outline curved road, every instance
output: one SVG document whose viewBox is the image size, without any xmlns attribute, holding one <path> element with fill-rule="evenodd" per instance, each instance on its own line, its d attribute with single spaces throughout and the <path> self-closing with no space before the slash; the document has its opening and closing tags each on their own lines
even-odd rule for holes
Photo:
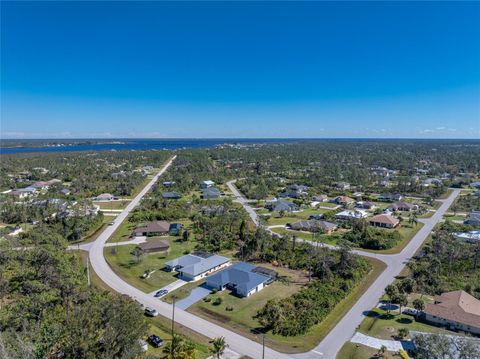
<svg viewBox="0 0 480 359">
<path fill-rule="evenodd" d="M 265 349 L 265 358 L 279 359 L 286 358 L 324 358 L 333 359 L 344 343 L 350 339 L 363 318 L 363 312 L 372 308 L 376 305 L 385 288 L 403 268 L 406 262 L 418 249 L 430 232 L 433 227 L 442 217 L 460 191 L 456 189 L 432 217 L 423 221 L 425 225 L 414 237 L 409 244 L 400 254 L 392 255 L 376 255 L 365 251 L 358 254 L 373 256 L 386 262 L 387 268 L 357 302 L 347 314 L 314 350 L 306 353 L 291 355 L 280 353 L 268 348 Z M 93 269 L 97 274 L 109 287 L 118 292 L 130 296 L 145 306 L 149 306 L 158 310 L 165 317 L 171 317 L 172 306 L 128 284 L 111 269 L 104 257 L 104 248 L 108 240 L 133 209 L 138 205 L 145 194 L 151 189 L 158 179 L 171 165 L 175 157 L 174 155 L 146 186 L 127 206 L 116 218 L 114 224 L 107 227 L 103 233 L 93 242 L 83 248 L 89 251 L 89 258 Z M 210 338 L 224 336 L 231 349 L 236 352 L 256 359 L 262 357 L 262 346 L 258 343 L 178 308 L 175 311 L 175 321 L 180 324 Z M 231 181 L 226 184 L 234 194 L 237 202 L 241 203 L 256 225 L 259 225 L 258 217 L 254 210 L 248 205 L 248 201 L 243 197 L 233 185 L 235 181 Z"/>
<path fill-rule="evenodd" d="M 297 358 L 335 358 L 338 352 L 345 342 L 349 341 L 364 318 L 364 313 L 377 305 L 379 298 L 383 295 L 385 287 L 394 281 L 395 277 L 402 271 L 408 261 L 417 251 L 431 232 L 435 226 L 442 218 L 461 191 L 460 189 L 454 189 L 448 198 L 441 201 L 442 204 L 432 217 L 420 220 L 424 225 L 415 235 L 404 249 L 400 253 L 391 255 L 383 254 L 378 254 L 357 250 L 352 252 L 364 256 L 371 257 L 384 261 L 387 267 L 350 310 L 337 324 L 319 344 L 310 352 L 292 355 Z M 249 206 L 248 201 L 242 195 L 234 185 L 235 180 L 226 183 L 235 196 L 237 202 L 241 204 L 247 211 L 255 224 L 259 223 L 257 213 Z M 334 246 L 327 245 L 328 247 L 335 248 Z"/>
</svg>

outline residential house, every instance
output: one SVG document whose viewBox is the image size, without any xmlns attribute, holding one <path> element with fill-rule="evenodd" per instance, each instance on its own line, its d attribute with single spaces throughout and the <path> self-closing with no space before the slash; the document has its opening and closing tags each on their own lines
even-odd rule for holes
<svg viewBox="0 0 480 359">
<path fill-rule="evenodd" d="M 163 181 L 163 186 L 166 187 L 171 187 L 175 186 L 176 182 L 174 181 L 165 181 L 164 183 Z"/>
<path fill-rule="evenodd" d="M 70 195 L 71 193 L 71 191 L 69 189 L 65 188 L 61 189 L 60 192 L 64 195 Z"/>
<path fill-rule="evenodd" d="M 424 186 L 437 186 L 441 185 L 442 181 L 440 179 L 434 178 L 428 178 L 424 180 L 423 183 Z"/>
<path fill-rule="evenodd" d="M 338 182 L 337 182 L 334 184 L 335 188 L 339 189 L 340 190 L 346 190 L 350 188 L 350 184 L 346 182 L 342 181 Z"/>
<path fill-rule="evenodd" d="M 472 210 L 469 214 L 467 218 L 465 219 L 464 224 L 479 226 L 480 226 L 480 210 Z"/>
<path fill-rule="evenodd" d="M 385 214 L 379 214 L 369 219 L 369 224 L 372 226 L 386 228 L 393 228 L 397 227 L 400 223 L 399 219 L 391 215 Z"/>
<path fill-rule="evenodd" d="M 354 219 L 355 220 L 362 219 L 368 217 L 368 213 L 362 210 L 347 210 L 340 212 L 335 215 L 336 219 L 343 220 L 350 220 Z"/>
<path fill-rule="evenodd" d="M 480 240 L 480 231 L 476 230 L 478 231 L 460 232 L 453 233 L 454 237 L 461 240 L 464 240 L 470 243 L 478 243 Z"/>
<path fill-rule="evenodd" d="M 155 221 L 153 222 L 149 222 L 147 225 L 138 227 L 134 230 L 134 235 L 137 236 L 146 236 L 148 237 L 153 236 L 157 236 L 168 235 L 170 231 L 170 223 L 166 221 Z"/>
<path fill-rule="evenodd" d="M 206 285 L 211 288 L 221 291 L 229 288 L 235 296 L 244 297 L 248 297 L 253 294 L 258 292 L 275 280 L 277 275 L 275 271 L 266 268 L 260 267 L 245 262 L 241 262 L 235 264 L 228 268 L 208 277 L 206 281 Z"/>
<path fill-rule="evenodd" d="M 451 329 L 467 332 L 479 335 L 480 333 L 480 301 L 463 290 L 449 292 L 443 293 L 439 296 L 434 296 L 434 304 L 426 304 L 423 312 L 426 321 L 446 326 Z"/>
<path fill-rule="evenodd" d="M 115 199 L 115 197 L 111 194 L 107 193 L 103 193 L 93 198 L 93 200 L 100 201 L 111 201 Z"/>
<path fill-rule="evenodd" d="M 36 194 L 37 190 L 35 188 L 31 187 L 25 187 L 27 188 L 22 188 L 15 190 L 11 191 L 9 194 L 14 196 L 18 198 L 19 199 L 24 199 Z"/>
<path fill-rule="evenodd" d="M 200 183 L 200 187 L 203 189 L 209 188 L 215 185 L 215 182 L 214 182 L 210 180 L 205 180 Z"/>
<path fill-rule="evenodd" d="M 176 192 L 163 192 L 162 194 L 162 198 L 167 199 L 171 199 L 176 200 L 182 198 L 182 195 L 180 193 Z"/>
<path fill-rule="evenodd" d="M 216 215 L 220 215 L 224 213 L 225 211 L 225 210 L 224 206 L 220 205 L 212 205 L 210 206 L 202 206 L 200 210 L 202 213 L 202 214 L 211 216 Z"/>
<path fill-rule="evenodd" d="M 399 202 L 401 201 L 397 202 L 388 206 L 387 209 L 387 210 L 391 212 L 400 211 L 411 211 L 418 210 L 418 205 L 405 202 Z"/>
<path fill-rule="evenodd" d="M 305 192 L 309 187 L 304 185 L 292 184 L 288 186 L 288 189 L 292 191 L 299 192 Z"/>
<path fill-rule="evenodd" d="M 165 253 L 165 254 L 169 252 L 170 246 L 168 242 L 167 241 L 159 240 L 150 240 L 139 244 L 138 247 L 145 253 Z"/>
<path fill-rule="evenodd" d="M 390 193 L 388 194 L 380 194 L 378 198 L 379 200 L 386 201 L 400 201 L 403 199 L 403 195 L 396 193 Z"/>
<path fill-rule="evenodd" d="M 352 205 L 355 201 L 355 200 L 347 196 L 338 196 L 332 200 L 332 203 L 335 203 L 339 205 L 346 205 L 344 206 Z"/>
<path fill-rule="evenodd" d="M 221 192 L 217 188 L 211 187 L 207 187 L 202 190 L 202 198 L 205 199 L 217 199 L 221 196 Z"/>
<path fill-rule="evenodd" d="M 296 198 L 298 199 L 306 196 L 306 193 L 293 191 L 286 191 L 279 194 L 278 195 L 279 198 Z"/>
<path fill-rule="evenodd" d="M 328 197 L 327 195 L 321 194 L 322 195 L 314 196 L 313 195 L 312 200 L 318 202 L 326 202 L 328 201 Z"/>
<path fill-rule="evenodd" d="M 291 224 L 287 224 L 287 228 L 294 230 L 302 231 L 315 232 L 320 232 L 328 234 L 331 234 L 338 226 L 334 223 L 321 220 L 311 219 L 310 220 L 300 221 Z"/>
<path fill-rule="evenodd" d="M 268 202 L 265 206 L 265 208 L 269 209 L 271 211 L 282 212 L 280 211 L 286 212 L 290 212 L 297 211 L 299 207 L 295 204 L 291 202 L 281 201 L 271 201 L 273 202 Z"/>
<path fill-rule="evenodd" d="M 373 203 L 365 201 L 358 201 L 355 206 L 355 208 L 368 210 L 372 210 L 376 208 L 376 207 Z"/>
<path fill-rule="evenodd" d="M 470 183 L 470 187 L 471 186 L 475 188 L 480 189 L 480 181 L 478 181 Z"/>
<path fill-rule="evenodd" d="M 179 277 L 186 280 L 195 281 L 201 279 L 214 272 L 229 266 L 231 263 L 230 259 L 225 257 L 206 252 L 196 251 L 165 263 L 165 269 L 168 271 L 175 271 L 179 273 Z"/>
</svg>

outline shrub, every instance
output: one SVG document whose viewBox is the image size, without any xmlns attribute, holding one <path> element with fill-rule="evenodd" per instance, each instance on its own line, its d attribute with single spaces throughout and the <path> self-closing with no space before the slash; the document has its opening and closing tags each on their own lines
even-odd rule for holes
<svg viewBox="0 0 480 359">
<path fill-rule="evenodd" d="M 211 298 L 210 297 L 206 297 L 202 300 L 204 300 L 204 302 L 210 302 L 211 300 Z"/>
<path fill-rule="evenodd" d="M 215 298 L 215 300 L 211 303 L 216 306 L 217 306 L 221 304 L 222 303 L 222 299 L 220 298 Z"/>
<path fill-rule="evenodd" d="M 233 307 L 229 306 L 227 306 L 226 309 L 226 311 L 232 311 L 235 309 Z"/>
</svg>

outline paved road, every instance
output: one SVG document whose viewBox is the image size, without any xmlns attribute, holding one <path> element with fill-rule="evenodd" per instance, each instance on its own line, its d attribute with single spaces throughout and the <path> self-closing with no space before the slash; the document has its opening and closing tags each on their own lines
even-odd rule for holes
<svg viewBox="0 0 480 359">
<path fill-rule="evenodd" d="M 427 219 L 423 219 L 424 226 L 420 229 L 401 253 L 393 255 L 378 255 L 377 257 L 385 262 L 387 267 L 345 316 L 337 324 L 313 351 L 323 354 L 318 357 L 327 358 L 335 358 L 338 352 L 345 342 L 349 341 L 364 318 L 364 312 L 369 311 L 377 305 L 379 298 L 383 295 L 385 287 L 394 281 L 395 277 L 402 271 L 408 261 L 416 252 L 430 233 L 435 225 L 440 221 L 444 213 L 446 212 L 461 191 L 456 188 L 449 197 L 444 201 L 440 207 L 432 217 Z M 310 353 L 296 354 L 296 358 L 311 358 Z M 365 252 L 359 254 L 364 254 Z"/>
<path fill-rule="evenodd" d="M 401 253 L 391 255 L 383 254 L 379 254 L 357 250 L 352 251 L 360 255 L 375 258 L 381 260 L 387 264 L 387 267 L 350 310 L 337 324 L 321 342 L 310 352 L 292 355 L 294 358 L 323 358 L 334 359 L 345 342 L 349 341 L 364 318 L 364 313 L 377 305 L 379 298 L 383 295 L 385 287 L 394 281 L 395 277 L 402 271 L 408 261 L 417 251 L 431 232 L 433 228 L 442 218 L 461 191 L 460 189 L 454 189 L 447 199 L 441 200 L 442 204 L 432 217 L 420 220 L 424 225 L 411 240 Z M 241 204 L 249 214 L 253 221 L 258 225 L 258 217 L 255 211 L 249 206 L 248 202 L 234 186 L 235 181 L 231 181 L 226 184 L 235 195 L 237 202 Z M 330 245 L 324 245 L 329 248 L 335 249 L 335 247 Z"/>
<path fill-rule="evenodd" d="M 173 160 L 173 157 L 165 166 L 132 201 L 117 218 L 114 225 L 108 226 L 102 234 L 93 242 L 89 245 L 89 256 L 91 265 L 96 273 L 109 287 L 118 292 L 129 296 L 133 298 L 143 305 L 157 309 L 159 313 L 167 318 L 171 316 L 172 310 L 171 305 L 155 298 L 149 294 L 143 292 L 127 283 L 112 270 L 104 258 L 103 252 L 105 245 L 110 237 L 121 223 L 138 204 L 144 195 L 150 190 L 157 180 L 170 166 Z M 262 358 L 262 346 L 251 340 L 208 321 L 198 317 L 183 310 L 177 308 L 175 312 L 175 321 L 209 338 L 224 336 L 231 350 L 255 358 Z M 266 348 L 265 353 L 265 358 L 277 359 L 289 358 L 289 356 Z"/>
<path fill-rule="evenodd" d="M 385 270 L 348 313 L 316 348 L 310 352 L 292 355 L 285 354 L 266 348 L 265 353 L 265 358 L 279 359 L 288 358 L 324 358 L 333 359 L 344 343 L 352 337 L 363 318 L 363 312 L 375 307 L 385 288 L 403 268 L 408 260 L 421 245 L 434 226 L 442 217 L 460 191 L 456 189 L 431 218 L 423 220 L 425 224 L 401 253 L 396 255 L 376 255 L 371 253 L 367 254 L 383 260 L 389 265 Z M 157 180 L 170 166 L 174 158 L 172 158 L 158 174 L 149 183 L 128 205 L 115 221 L 114 225 L 110 226 L 98 237 L 96 241 L 89 244 L 89 256 L 91 265 L 99 277 L 110 287 L 117 292 L 128 295 L 144 305 L 156 308 L 164 317 L 171 317 L 172 306 L 153 297 L 132 286 L 115 274 L 106 261 L 103 254 L 104 247 L 110 237 L 121 223 L 138 204 L 144 195 L 150 190 Z M 262 346 L 256 342 L 178 308 L 175 313 L 176 322 L 210 338 L 224 336 L 231 350 L 255 358 L 262 358 Z M 235 181 L 231 181 L 226 184 L 234 194 L 237 202 L 241 204 L 249 214 L 255 224 L 259 225 L 258 216 L 245 199 L 233 185 Z M 366 255 L 367 251 L 358 254 Z"/>
</svg>

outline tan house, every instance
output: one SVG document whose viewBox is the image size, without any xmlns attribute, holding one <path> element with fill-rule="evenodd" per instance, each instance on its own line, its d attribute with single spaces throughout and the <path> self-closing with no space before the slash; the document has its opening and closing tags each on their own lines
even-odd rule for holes
<svg viewBox="0 0 480 359">
<path fill-rule="evenodd" d="M 480 301 L 466 292 L 461 290 L 457 291 L 447 292 L 439 296 L 435 296 L 433 304 L 426 304 L 424 310 L 425 320 L 437 324 L 443 325 L 450 328 L 479 335 L 480 333 Z"/>
<path fill-rule="evenodd" d="M 150 222 L 144 226 L 138 227 L 134 230 L 134 235 L 137 236 L 155 236 L 168 235 L 170 230 L 170 223 L 166 221 L 153 221 L 155 222 Z"/>
<path fill-rule="evenodd" d="M 376 227 L 389 228 L 393 228 L 397 227 L 400 223 L 400 220 L 390 215 L 384 214 L 381 214 L 374 216 L 369 220 L 369 224 Z"/>
<path fill-rule="evenodd" d="M 137 246 L 145 253 L 155 253 L 159 252 L 168 253 L 170 247 L 168 242 L 161 240 L 152 240 L 142 243 L 141 243 Z"/>
</svg>

